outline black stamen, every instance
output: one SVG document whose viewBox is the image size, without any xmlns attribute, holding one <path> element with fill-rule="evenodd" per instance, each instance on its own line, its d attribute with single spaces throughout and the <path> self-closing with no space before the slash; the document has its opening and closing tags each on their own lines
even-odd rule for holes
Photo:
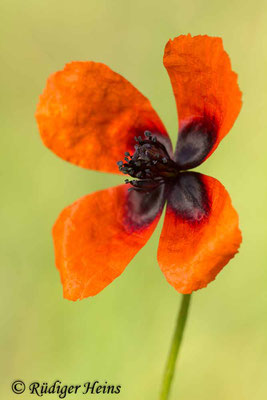
<svg viewBox="0 0 267 400">
<path fill-rule="evenodd" d="M 135 141 L 139 143 L 134 146 L 135 151 L 131 156 L 129 152 L 125 152 L 125 162 L 121 161 L 117 162 L 119 169 L 122 173 L 127 174 L 136 179 L 132 180 L 126 179 L 125 183 L 131 185 L 133 190 L 141 190 L 147 192 L 171 179 L 175 178 L 178 174 L 179 170 L 175 162 L 170 157 L 164 145 L 158 141 L 156 136 L 152 136 L 151 131 L 145 131 L 143 140 L 141 136 L 135 137 Z"/>
</svg>

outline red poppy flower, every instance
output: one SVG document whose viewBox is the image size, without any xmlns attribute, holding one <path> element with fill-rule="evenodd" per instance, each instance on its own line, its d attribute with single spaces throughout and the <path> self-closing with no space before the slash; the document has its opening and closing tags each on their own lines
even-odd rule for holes
<svg viewBox="0 0 267 400">
<path fill-rule="evenodd" d="M 168 282 L 179 292 L 188 293 L 206 286 L 236 253 L 241 242 L 241 234 L 238 227 L 238 215 L 232 206 L 229 194 L 218 180 L 198 173 L 186 171 L 199 165 L 211 155 L 225 135 L 229 132 L 241 108 L 241 94 L 237 82 L 237 76 L 231 69 L 230 59 L 224 50 L 221 38 L 186 35 L 167 42 L 164 55 L 164 63 L 170 78 L 179 114 L 179 134 L 176 148 L 173 154 L 171 142 L 164 126 L 148 100 L 124 78 L 103 64 L 92 62 L 73 62 L 49 78 L 37 108 L 36 116 L 43 143 L 63 159 L 85 168 L 108 172 L 129 174 L 133 179 L 125 184 L 85 196 L 63 210 L 59 216 L 53 228 L 56 264 L 60 272 L 65 298 L 75 300 L 95 295 L 120 275 L 133 257 L 145 244 L 153 232 L 161 215 L 165 203 L 167 204 L 165 219 L 158 250 L 158 260 L 160 267 Z"/>
</svg>

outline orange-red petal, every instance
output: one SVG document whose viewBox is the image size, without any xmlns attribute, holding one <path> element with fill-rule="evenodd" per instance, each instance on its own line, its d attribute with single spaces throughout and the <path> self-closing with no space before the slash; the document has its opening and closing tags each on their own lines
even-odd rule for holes
<svg viewBox="0 0 267 400">
<path fill-rule="evenodd" d="M 128 192 L 126 184 L 116 187 L 101 191 L 85 196 L 63 210 L 59 216 L 53 228 L 53 235 L 55 250 L 56 265 L 60 272 L 64 297 L 71 300 L 76 300 L 95 295 L 103 289 L 122 273 L 126 266 L 135 255 L 145 244 L 151 235 L 160 216 L 163 204 L 163 191 L 146 196 L 142 193 L 134 191 Z"/>
<path fill-rule="evenodd" d="M 190 168 L 200 164 L 205 159 L 215 150 L 219 143 L 229 131 L 234 123 L 240 111 L 242 103 L 241 98 L 241 93 L 238 86 L 236 73 L 232 71 L 230 59 L 223 47 L 222 39 L 217 37 L 201 36 L 196 36 L 192 38 L 190 34 L 186 36 L 182 35 L 168 42 L 165 48 L 164 59 L 164 64 L 168 72 L 176 101 L 177 110 L 179 118 L 179 130 L 180 134 L 192 120 L 196 120 L 196 123 L 204 124 L 203 135 L 211 135 L 208 145 L 205 137 L 203 145 L 205 154 L 196 162 Z M 180 146 L 183 145 L 182 137 L 179 136 Z M 199 135 L 196 140 L 200 141 Z"/>
<path fill-rule="evenodd" d="M 135 87 L 120 75 L 114 72 L 104 64 L 92 62 L 73 62 L 66 65 L 64 69 L 50 76 L 37 108 L 36 116 L 42 140 L 46 146 L 63 159 L 82 167 L 109 172 L 119 173 L 116 162 L 124 157 L 125 151 L 134 152 L 134 136 L 143 135 L 145 130 L 158 133 L 163 142 L 171 143 L 167 133 L 160 119 L 147 98 L 142 95 Z"/>
<path fill-rule="evenodd" d="M 159 243 L 158 256 L 159 265 L 167 280 L 175 289 L 181 293 L 187 294 L 204 287 L 213 280 L 220 271 L 237 252 L 241 241 L 241 235 L 238 225 L 238 216 L 231 203 L 230 197 L 222 184 L 217 179 L 200 174 L 189 172 L 181 174 L 180 180 L 169 196 L 165 219 Z"/>
</svg>

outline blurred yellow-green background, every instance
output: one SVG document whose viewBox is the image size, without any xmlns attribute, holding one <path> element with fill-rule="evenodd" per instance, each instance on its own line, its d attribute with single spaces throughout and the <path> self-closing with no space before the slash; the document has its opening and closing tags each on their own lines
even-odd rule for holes
<svg viewBox="0 0 267 400">
<path fill-rule="evenodd" d="M 194 294 L 188 323 L 171 398 L 187 400 L 264 400 L 267 395 L 267 316 L 266 218 L 267 72 L 267 3 L 263 0 L 190 1 L 114 0 L 38 0 L 2 0 L 0 6 L 1 24 L 0 63 L 1 111 L 1 247 L 1 399 L 10 400 L 17 398 L 24 400 L 34 397 L 27 394 L 16 396 L 9 390 L 13 379 L 23 379 L 27 385 L 34 380 L 52 383 L 56 378 L 67 384 L 96 380 L 123 385 L 121 395 L 112 395 L 123 400 L 156 399 L 181 297 L 165 280 L 157 265 L 156 252 L 160 231 L 160 226 L 149 243 L 128 266 L 124 273 L 98 296 L 75 303 L 63 299 L 59 276 L 54 264 L 51 227 L 61 209 L 83 195 L 122 182 L 121 177 L 84 170 L 61 160 L 41 144 L 34 118 L 36 104 L 48 76 L 71 60 L 93 60 L 105 63 L 128 79 L 149 98 L 175 141 L 177 129 L 176 110 L 169 79 L 162 63 L 163 49 L 168 39 L 185 33 L 221 36 L 232 61 L 233 69 L 238 72 L 244 103 L 241 113 L 231 132 L 208 161 L 199 170 L 220 179 L 230 193 L 234 204 L 240 215 L 243 243 L 239 253 L 209 287 Z M 99 394 L 98 398 L 112 397 Z M 58 398 L 50 395 L 43 399 Z M 70 397 L 80 400 L 83 396 Z"/>
</svg>

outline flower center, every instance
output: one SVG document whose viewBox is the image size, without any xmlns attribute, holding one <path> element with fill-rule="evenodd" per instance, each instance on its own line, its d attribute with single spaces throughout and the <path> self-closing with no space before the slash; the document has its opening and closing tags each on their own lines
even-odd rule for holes
<svg viewBox="0 0 267 400">
<path fill-rule="evenodd" d="M 135 139 L 138 144 L 135 145 L 135 151 L 133 155 L 127 152 L 125 154 L 125 162 L 121 161 L 117 162 L 120 171 L 137 179 L 131 180 L 126 179 L 125 182 L 131 185 L 131 189 L 148 190 L 152 189 L 163 183 L 167 180 L 177 177 L 179 170 L 177 165 L 170 157 L 164 145 L 157 140 L 156 136 L 152 136 L 151 132 L 145 131 L 145 137 L 143 140 L 140 136 Z"/>
</svg>

